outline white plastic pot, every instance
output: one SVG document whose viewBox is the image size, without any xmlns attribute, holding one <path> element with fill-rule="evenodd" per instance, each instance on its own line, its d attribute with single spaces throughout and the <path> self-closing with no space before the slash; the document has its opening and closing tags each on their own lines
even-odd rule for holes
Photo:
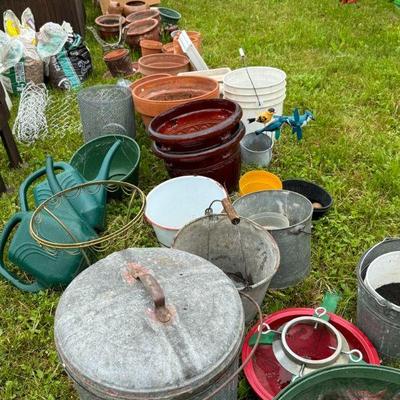
<svg viewBox="0 0 400 400">
<path fill-rule="evenodd" d="M 224 78 L 224 90 L 225 90 L 233 94 L 246 95 L 254 95 L 254 91 L 253 84 L 256 89 L 258 95 L 270 94 L 284 88 L 286 85 L 286 73 L 279 69 L 271 67 L 256 66 L 254 67 L 241 68 L 228 73 Z M 250 74 L 251 80 L 248 78 Z"/>
<path fill-rule="evenodd" d="M 224 96 L 230 99 L 231 100 L 236 101 L 240 103 L 247 103 L 257 101 L 257 97 L 255 95 L 254 90 L 252 95 L 242 95 L 235 93 L 233 93 L 228 90 L 224 89 Z M 261 94 L 257 93 L 259 99 L 264 102 L 268 101 L 284 96 L 286 93 L 286 87 L 283 87 L 285 88 L 272 92 L 273 93 Z"/>
<path fill-rule="evenodd" d="M 368 289 L 376 296 L 380 299 L 384 298 L 376 292 L 376 289 L 388 284 L 395 283 L 400 283 L 400 251 L 395 251 L 393 252 L 386 253 L 378 257 L 372 261 L 367 270 L 365 278 L 365 283 Z M 394 305 L 393 306 L 394 309 L 400 311 L 400 306 Z"/>
<path fill-rule="evenodd" d="M 222 185 L 212 179 L 201 176 L 183 176 L 168 180 L 155 187 L 147 196 L 145 214 L 145 218 L 152 226 L 159 242 L 163 246 L 170 247 L 178 231 L 185 225 L 195 219 L 205 215 L 205 211 L 214 200 L 221 200 L 229 196 L 228 195 Z M 215 202 L 212 207 L 214 213 L 221 213 L 223 208 L 220 202 Z"/>
</svg>

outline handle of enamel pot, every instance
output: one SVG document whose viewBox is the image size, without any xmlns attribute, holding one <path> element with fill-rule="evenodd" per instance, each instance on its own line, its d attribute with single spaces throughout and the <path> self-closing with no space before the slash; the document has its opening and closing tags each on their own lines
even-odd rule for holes
<svg viewBox="0 0 400 400">
<path fill-rule="evenodd" d="M 234 225 L 236 225 L 240 223 L 240 217 L 234 208 L 231 202 L 228 198 L 224 198 L 221 202 L 223 206 L 225 212 L 232 223 Z"/>
<path fill-rule="evenodd" d="M 148 270 L 138 264 L 130 263 L 129 266 L 133 273 L 134 278 L 139 279 L 152 299 L 154 303 L 155 307 L 155 313 L 157 318 L 160 322 L 165 323 L 171 319 L 171 315 L 166 306 L 165 301 L 165 297 L 164 292 L 161 286 L 157 280 L 154 276 L 150 274 Z"/>
</svg>

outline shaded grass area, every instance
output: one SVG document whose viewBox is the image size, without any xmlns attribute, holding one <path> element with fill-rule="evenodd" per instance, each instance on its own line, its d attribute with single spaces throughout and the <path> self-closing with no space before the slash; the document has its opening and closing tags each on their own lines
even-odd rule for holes
<svg viewBox="0 0 400 400">
<path fill-rule="evenodd" d="M 231 0 L 208 2 L 192 0 L 169 0 L 162 3 L 177 9 L 184 15 L 180 25 L 190 30 L 200 30 L 204 38 L 204 58 L 210 67 L 228 66 L 239 67 L 238 47 L 246 49 L 248 65 L 268 65 L 281 68 L 288 74 L 288 94 L 284 109 L 288 114 L 293 107 L 307 107 L 315 113 L 317 120 L 305 129 L 303 142 L 298 143 L 289 131 L 284 131 L 281 140 L 275 145 L 273 161 L 269 169 L 283 178 L 298 177 L 318 182 L 329 190 L 335 201 L 335 206 L 327 217 L 315 223 L 312 245 L 312 272 L 306 280 L 294 288 L 268 293 L 262 310 L 266 313 L 286 307 L 317 306 L 326 290 L 338 290 L 343 295 L 337 312 L 354 322 L 357 292 L 355 268 L 361 255 L 367 248 L 388 236 L 399 236 L 400 182 L 400 96 L 400 36 L 399 11 L 391 2 L 383 0 L 362 0 L 356 5 L 340 6 L 337 0 Z M 53 322 L 54 312 L 61 292 L 49 290 L 35 295 L 22 293 L 0 279 L 0 399 L 75 399 L 76 395 L 58 363 L 53 340 Z M 71 131 L 63 138 L 54 130 L 45 140 L 38 141 L 32 146 L 19 145 L 25 164 L 20 170 L 9 170 L 5 153 L 0 145 L 0 170 L 11 191 L 0 198 L 0 229 L 18 208 L 17 189 L 22 180 L 32 171 L 44 165 L 45 154 L 52 154 L 56 160 L 68 160 L 82 141 L 80 134 Z M 143 127 L 139 122 L 137 136 L 142 152 L 140 186 L 145 192 L 168 177 L 162 163 L 152 155 Z M 88 32 L 87 39 L 94 61 L 94 73 L 85 85 L 116 81 L 102 79 L 106 68 L 101 59 L 101 50 Z M 139 246 L 154 246 L 156 242 L 150 227 L 143 225 Z M 240 383 L 240 399 L 254 398 L 244 379 Z M 98 13 L 87 0 L 88 24 Z M 64 93 L 51 92 L 61 98 Z"/>
</svg>

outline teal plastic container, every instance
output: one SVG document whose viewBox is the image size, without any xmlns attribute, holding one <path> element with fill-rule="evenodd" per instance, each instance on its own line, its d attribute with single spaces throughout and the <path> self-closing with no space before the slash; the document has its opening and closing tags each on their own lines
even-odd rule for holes
<svg viewBox="0 0 400 400">
<path fill-rule="evenodd" d="M 346 365 L 340 366 L 325 368 L 294 381 L 281 392 L 274 400 L 331 400 L 335 399 L 346 400 L 357 400 L 361 399 L 378 400 L 390 400 L 400 398 L 400 370 L 388 367 L 369 365 Z"/>
<path fill-rule="evenodd" d="M 160 13 L 162 23 L 166 24 L 170 24 L 174 25 L 178 24 L 178 23 L 181 18 L 181 14 L 177 11 L 169 8 L 163 7 L 158 7 L 158 9 Z"/>
</svg>

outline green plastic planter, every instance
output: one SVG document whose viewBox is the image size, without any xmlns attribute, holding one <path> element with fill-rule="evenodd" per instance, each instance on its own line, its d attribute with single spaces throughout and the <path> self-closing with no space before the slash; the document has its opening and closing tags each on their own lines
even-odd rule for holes
<svg viewBox="0 0 400 400">
<path fill-rule="evenodd" d="M 137 186 L 139 175 L 140 153 L 139 145 L 130 137 L 122 135 L 105 135 L 92 140 L 86 143 L 75 152 L 69 163 L 82 174 L 86 180 L 92 180 L 96 178 L 104 158 L 108 151 L 117 140 L 122 141 L 121 145 L 114 155 L 110 166 L 109 175 L 109 179 L 131 183 Z"/>
<path fill-rule="evenodd" d="M 361 399 L 395 399 L 400 393 L 400 370 L 388 367 L 369 365 L 356 365 L 352 364 L 325 368 L 294 381 L 277 396 L 274 400 L 320 400 L 337 399 L 346 400 Z"/>
<path fill-rule="evenodd" d="M 161 19 L 162 23 L 176 25 L 179 21 L 181 17 L 181 14 L 177 11 L 169 8 L 163 7 L 158 7 L 159 13 L 160 11 Z"/>
</svg>

